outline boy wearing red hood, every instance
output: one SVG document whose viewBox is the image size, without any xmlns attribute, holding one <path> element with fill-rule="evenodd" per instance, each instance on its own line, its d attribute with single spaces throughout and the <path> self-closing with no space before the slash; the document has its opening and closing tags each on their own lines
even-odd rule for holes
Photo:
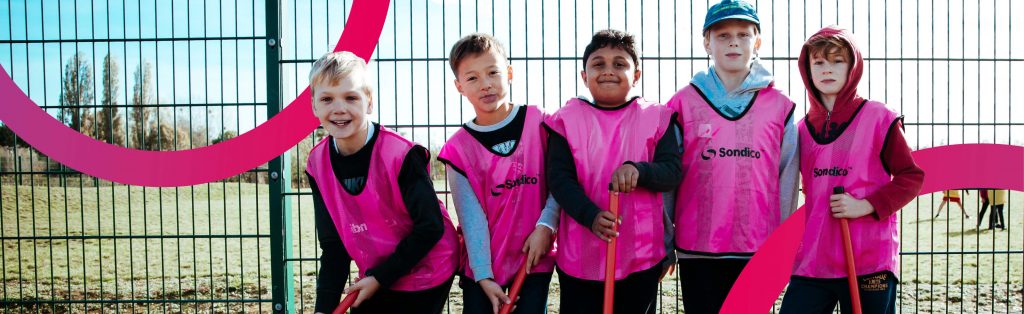
<svg viewBox="0 0 1024 314">
<path fill-rule="evenodd" d="M 902 132 L 902 116 L 887 108 L 884 103 L 864 99 L 857 94 L 857 86 L 863 73 L 863 59 L 850 33 L 842 29 L 829 26 L 811 36 L 803 46 L 798 61 L 798 66 L 811 102 L 808 114 L 798 126 L 800 139 L 799 154 L 807 221 L 801 246 L 797 254 L 792 278 L 781 308 L 781 313 L 831 313 L 839 302 L 842 313 L 852 313 L 840 224 L 840 218 L 848 218 L 863 313 L 895 313 L 896 287 L 898 283 L 899 221 L 895 212 L 911 201 L 920 191 L 924 173 L 915 163 Z M 845 193 L 833 194 L 836 187 L 842 187 Z"/>
</svg>

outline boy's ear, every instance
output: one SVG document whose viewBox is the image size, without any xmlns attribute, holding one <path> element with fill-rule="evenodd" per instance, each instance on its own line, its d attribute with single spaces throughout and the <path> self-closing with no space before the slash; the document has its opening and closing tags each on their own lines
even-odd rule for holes
<svg viewBox="0 0 1024 314">
<path fill-rule="evenodd" d="M 641 76 L 641 74 L 642 74 L 640 69 L 638 69 L 634 71 L 634 76 L 632 84 L 633 87 L 635 87 Z"/>
<path fill-rule="evenodd" d="M 373 96 L 367 95 L 367 101 L 368 103 L 367 110 L 366 114 L 373 114 L 374 105 L 374 101 L 372 97 Z"/>
<path fill-rule="evenodd" d="M 754 45 L 755 55 L 758 49 L 759 50 L 762 43 L 762 37 L 758 34 L 756 37 Z"/>
<path fill-rule="evenodd" d="M 508 81 L 511 82 L 513 78 L 513 69 L 511 65 L 508 65 L 507 68 L 508 77 Z"/>
<path fill-rule="evenodd" d="M 463 94 L 461 83 L 459 79 L 457 77 L 453 82 L 456 87 L 457 91 L 461 94 Z"/>
<path fill-rule="evenodd" d="M 703 46 L 707 54 L 711 57 L 712 53 L 710 49 L 710 33 L 708 36 L 704 36 L 703 42 Z"/>
<path fill-rule="evenodd" d="M 581 79 L 585 87 L 588 87 L 587 76 L 585 70 L 580 71 L 580 72 Z"/>
</svg>

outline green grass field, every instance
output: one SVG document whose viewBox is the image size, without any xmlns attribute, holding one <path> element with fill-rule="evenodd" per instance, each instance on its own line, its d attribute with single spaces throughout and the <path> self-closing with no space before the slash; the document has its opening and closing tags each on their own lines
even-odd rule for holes
<svg viewBox="0 0 1024 314">
<path fill-rule="evenodd" d="M 2 253 L 3 283 L 0 298 L 7 301 L 65 299 L 87 300 L 106 299 L 180 300 L 270 299 L 270 254 L 268 186 L 245 183 L 217 183 L 181 188 L 95 187 L 61 186 L 53 179 L 50 186 L 1 184 L 2 202 L 0 221 L 4 247 Z M 901 211 L 903 251 L 923 254 L 902 256 L 901 308 L 906 311 L 1020 312 L 1024 267 L 1024 253 L 1005 254 L 1024 250 L 1024 193 L 1012 192 L 1006 209 L 1007 231 L 976 230 L 977 192 L 964 198 L 971 220 L 962 218 L 958 207 L 944 209 L 940 218 L 932 219 L 940 194 L 921 196 Z M 145 312 L 150 310 L 232 312 L 247 311 L 270 312 L 270 303 L 194 303 L 183 304 L 141 303 L 85 307 L 81 305 L 39 307 L 44 312 L 111 310 Z M 313 221 L 312 199 L 308 196 L 289 196 L 292 209 L 293 258 L 313 259 L 319 256 Z M 294 262 L 297 304 L 305 311 L 312 311 L 318 264 L 314 261 Z M 660 300 L 663 310 L 674 313 L 678 299 L 675 280 L 665 280 Z M 461 306 L 457 284 L 449 302 L 456 314 Z M 552 312 L 557 312 L 557 279 L 551 291 Z M 436 182 L 440 191 L 444 189 L 443 182 Z M 449 206 L 450 215 L 455 219 L 454 210 Z M 97 235 L 116 238 L 96 239 Z"/>
</svg>

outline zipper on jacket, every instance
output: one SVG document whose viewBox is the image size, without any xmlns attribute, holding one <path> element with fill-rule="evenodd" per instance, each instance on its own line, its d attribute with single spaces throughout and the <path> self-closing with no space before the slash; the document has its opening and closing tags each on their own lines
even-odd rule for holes
<svg viewBox="0 0 1024 314">
<path fill-rule="evenodd" d="M 827 113 L 825 122 L 822 129 L 823 135 L 827 137 L 829 133 L 827 129 L 830 121 L 831 111 L 828 111 Z"/>
</svg>

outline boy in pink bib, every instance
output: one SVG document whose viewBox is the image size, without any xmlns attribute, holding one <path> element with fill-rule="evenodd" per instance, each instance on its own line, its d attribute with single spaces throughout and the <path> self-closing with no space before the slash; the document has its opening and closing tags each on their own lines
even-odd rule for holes
<svg viewBox="0 0 1024 314">
<path fill-rule="evenodd" d="M 666 105 L 677 113 L 682 132 L 682 161 L 683 177 L 675 203 L 675 244 L 678 251 L 683 305 L 687 313 L 718 313 L 733 284 L 752 256 L 796 206 L 798 176 L 796 127 L 793 121 L 794 103 L 774 86 L 773 75 L 755 58 L 761 42 L 761 25 L 754 6 L 744 1 L 725 0 L 708 9 L 703 31 L 704 48 L 714 62 L 708 69 L 696 74 L 689 85 L 681 89 Z"/>
<path fill-rule="evenodd" d="M 448 177 L 461 227 L 464 233 L 467 256 L 462 265 L 464 271 L 459 284 L 463 292 L 463 313 L 496 313 L 500 306 L 513 302 L 505 292 L 512 284 L 518 270 L 524 266 L 528 269 L 514 313 L 546 313 L 548 289 L 554 266 L 553 235 L 558 219 L 558 206 L 548 194 L 544 177 L 544 147 L 547 135 L 542 126 L 545 115 L 537 106 L 511 104 L 508 100 L 509 84 L 512 78 L 512 69 L 507 60 L 504 47 L 492 36 L 477 33 L 463 37 L 452 48 L 449 58 L 458 91 L 472 104 L 476 117 L 452 135 L 439 153 L 438 159 L 446 164 Z"/>
<path fill-rule="evenodd" d="M 366 64 L 363 60 L 348 52 L 329 53 L 313 64 L 310 76 L 314 113 L 329 135 L 311 150 L 307 165 L 307 173 L 313 193 L 315 216 L 322 254 L 317 289 L 316 312 L 329 314 L 337 306 L 350 269 L 350 262 L 355 262 L 359 270 L 359 278 L 344 293 L 360 293 L 353 306 L 353 313 L 440 313 L 445 305 L 457 265 L 458 245 L 453 225 L 435 194 L 428 172 L 429 153 L 426 149 L 367 119 L 373 108 L 371 89 L 365 79 Z"/>
<path fill-rule="evenodd" d="M 863 99 L 855 91 L 863 72 L 863 59 L 850 33 L 836 27 L 826 27 L 807 40 L 800 53 L 798 64 L 811 104 L 808 114 L 799 125 L 801 170 L 807 220 L 804 236 L 796 257 L 794 273 L 782 304 L 781 313 L 832 313 L 838 303 L 843 313 L 852 313 L 840 219 L 847 218 L 848 222 L 863 313 L 895 313 L 896 287 L 898 283 L 899 223 L 896 212 L 914 198 L 920 190 L 924 173 L 914 162 L 910 150 L 902 134 L 902 117 L 880 102 Z M 833 194 L 835 187 L 843 187 L 845 193 Z"/>
<path fill-rule="evenodd" d="M 602 307 L 607 241 L 612 237 L 617 237 L 614 308 L 615 313 L 653 313 L 658 281 L 672 263 L 666 256 L 671 247 L 666 240 L 666 231 L 671 232 L 671 225 L 666 226 L 665 211 L 670 202 L 664 202 L 665 194 L 674 191 L 680 180 L 679 155 L 672 115 L 664 106 L 630 95 L 641 75 L 633 36 L 621 31 L 607 30 L 596 33 L 584 52 L 581 77 L 593 97 L 593 101 L 577 98 L 571 99 L 545 122 L 550 132 L 547 167 L 549 189 L 563 209 L 558 235 L 557 267 L 560 284 L 561 313 L 599 313 Z M 609 211 L 609 189 L 619 193 L 619 218 Z M 611 230 L 615 224 L 619 224 L 617 233 Z"/>
</svg>

